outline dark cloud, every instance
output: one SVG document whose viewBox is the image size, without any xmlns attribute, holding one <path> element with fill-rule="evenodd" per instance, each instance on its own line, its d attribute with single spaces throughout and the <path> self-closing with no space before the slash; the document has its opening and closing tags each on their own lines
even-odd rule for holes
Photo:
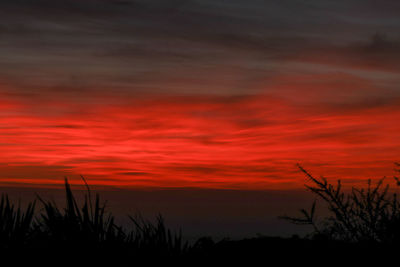
<svg viewBox="0 0 400 267">
<path fill-rule="evenodd" d="M 85 93 L 108 92 L 137 95 L 146 93 L 179 94 L 195 94 L 204 93 L 234 95 L 259 93 L 261 88 L 256 85 L 282 72 L 298 72 L 295 62 L 315 63 L 356 69 L 369 67 L 375 70 L 399 71 L 398 32 L 400 24 L 394 11 L 399 3 L 390 0 L 383 5 L 378 5 L 373 1 L 363 1 L 353 0 L 344 2 L 320 1 L 209 1 L 159 1 L 65 0 L 59 1 L 7 0 L 0 3 L 0 12 L 2 19 L 0 23 L 0 78 L 22 94 L 27 94 L 40 91 L 39 95 L 58 94 L 71 97 Z M 376 32 L 385 33 L 387 37 L 367 40 Z"/>
</svg>

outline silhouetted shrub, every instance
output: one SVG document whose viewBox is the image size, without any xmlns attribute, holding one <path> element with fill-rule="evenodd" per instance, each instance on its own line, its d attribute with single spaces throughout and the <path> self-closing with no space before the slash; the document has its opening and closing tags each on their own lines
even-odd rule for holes
<svg viewBox="0 0 400 267">
<path fill-rule="evenodd" d="M 400 202 L 397 197 L 396 193 L 389 193 L 389 185 L 384 183 L 384 179 L 379 180 L 376 185 L 372 185 L 370 179 L 366 188 L 360 188 L 352 187 L 350 192 L 345 193 L 339 180 L 336 186 L 329 183 L 324 177 L 316 178 L 298 164 L 299 169 L 311 180 L 312 185 L 306 185 L 307 189 L 324 201 L 327 206 L 329 211 L 329 215 L 321 220 L 316 220 L 316 200 L 312 205 L 310 210 L 301 209 L 302 217 L 296 217 L 282 216 L 281 218 L 286 219 L 296 224 L 305 225 L 311 225 L 314 229 L 311 235 L 315 239 L 323 239 L 340 240 L 352 242 L 400 243 Z M 395 178 L 399 184 L 398 178 Z"/>
</svg>

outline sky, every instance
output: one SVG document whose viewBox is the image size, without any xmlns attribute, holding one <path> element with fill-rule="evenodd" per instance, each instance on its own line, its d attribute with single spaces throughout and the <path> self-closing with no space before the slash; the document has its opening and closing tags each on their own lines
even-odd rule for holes
<svg viewBox="0 0 400 267">
<path fill-rule="evenodd" d="M 295 164 L 300 164 L 312 173 L 334 179 L 341 178 L 346 185 L 364 184 L 367 179 L 394 175 L 394 162 L 400 161 L 400 1 L 348 0 L 344 1 L 300 0 L 259 1 L 255 0 L 84 0 L 1 0 L 0 9 L 0 186 L 52 186 L 63 183 L 65 175 L 74 183 L 81 183 L 78 176 L 83 174 L 91 185 L 125 188 L 196 188 L 250 190 L 282 190 L 302 188 L 306 180 Z"/>
</svg>

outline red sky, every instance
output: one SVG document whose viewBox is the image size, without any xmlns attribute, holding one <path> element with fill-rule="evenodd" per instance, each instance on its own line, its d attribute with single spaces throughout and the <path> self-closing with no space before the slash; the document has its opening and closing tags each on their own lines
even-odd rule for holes
<svg viewBox="0 0 400 267">
<path fill-rule="evenodd" d="M 313 173 L 334 179 L 339 178 L 350 184 L 364 183 L 366 179 L 394 175 L 394 162 L 400 161 L 400 43 L 398 14 L 393 13 L 399 2 L 389 0 L 387 6 L 378 6 L 367 0 L 361 7 L 357 0 L 334 4 L 322 1 L 297 2 L 283 1 L 279 4 L 239 1 L 204 1 L 202 5 L 194 1 L 171 5 L 155 1 L 135 1 L 122 7 L 116 1 L 106 0 L 84 2 L 64 0 L 65 8 L 61 9 L 50 1 L 13 3 L 5 0 L 0 7 L 0 35 L 4 37 L 0 42 L 0 184 L 27 185 L 50 185 L 62 183 L 65 175 L 78 183 L 79 174 L 85 175 L 90 184 L 124 187 L 191 187 L 249 189 L 289 189 L 301 187 L 305 181 L 295 164 L 299 163 Z"/>
<path fill-rule="evenodd" d="M 306 181 L 295 165 L 299 162 L 314 173 L 333 178 L 342 178 L 346 182 L 354 183 L 393 174 L 394 162 L 398 160 L 400 149 L 400 124 L 396 123 L 400 119 L 399 100 L 394 100 L 389 103 L 364 103 L 358 106 L 341 103 L 324 103 L 314 98 L 312 106 L 307 99 L 327 94 L 339 85 L 351 83 L 351 90 L 363 90 L 368 83 L 336 75 L 332 77 L 322 76 L 323 82 L 332 79 L 333 86 L 327 83 L 317 95 L 309 83 L 304 91 L 308 93 L 279 98 L 273 94 L 262 94 L 247 96 L 143 96 L 139 98 L 109 99 L 100 96 L 78 103 L 60 99 L 48 100 L 44 103 L 37 99 L 20 99 L 4 96 L 0 105 L 1 139 L 0 170 L 2 184 L 9 183 L 48 184 L 61 183 L 64 175 L 77 179 L 77 174 L 83 174 L 92 184 L 141 187 L 192 187 L 254 189 L 283 189 L 300 187 Z M 290 77 L 282 77 L 289 88 L 292 82 Z M 313 79 L 322 78 L 315 75 Z M 293 102 L 292 97 L 299 99 Z"/>
</svg>

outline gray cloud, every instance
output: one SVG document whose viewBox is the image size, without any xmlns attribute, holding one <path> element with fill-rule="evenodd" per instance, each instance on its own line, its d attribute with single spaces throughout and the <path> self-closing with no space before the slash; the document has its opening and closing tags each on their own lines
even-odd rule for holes
<svg viewBox="0 0 400 267">
<path fill-rule="evenodd" d="M 365 65 L 383 71 L 399 71 L 399 36 L 400 22 L 395 11 L 399 6 L 398 1 L 385 1 L 385 5 L 378 5 L 376 1 L 287 1 L 221 1 L 194 1 L 126 0 L 122 1 L 110 0 L 83 1 L 71 0 L 54 1 L 44 0 L 5 0 L 0 3 L 0 80 L 18 94 L 40 93 L 74 97 L 83 93 L 91 94 L 95 92 L 133 95 L 149 93 L 182 94 L 211 94 L 238 95 L 259 93 L 270 78 L 285 72 L 298 74 L 299 70 L 293 62 L 315 63 L 343 67 L 358 68 Z M 370 39 L 376 31 L 386 33 L 386 38 Z"/>
</svg>

